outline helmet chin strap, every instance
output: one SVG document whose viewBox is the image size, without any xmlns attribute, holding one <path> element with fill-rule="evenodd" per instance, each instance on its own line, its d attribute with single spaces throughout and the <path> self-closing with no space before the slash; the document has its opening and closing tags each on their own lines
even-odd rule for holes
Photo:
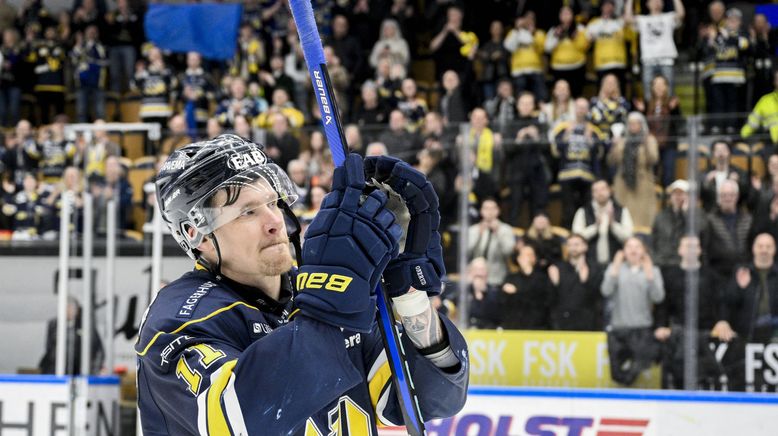
<svg viewBox="0 0 778 436">
<path fill-rule="evenodd" d="M 279 206 L 294 225 L 294 229 L 290 234 L 288 228 L 287 231 L 288 236 L 295 250 L 295 256 L 298 268 L 302 265 L 302 256 L 300 236 L 301 226 L 297 217 L 286 202 L 279 200 Z"/>
<path fill-rule="evenodd" d="M 211 240 L 216 252 L 217 260 L 215 266 L 203 256 L 199 251 L 196 253 L 197 257 L 197 262 L 201 264 L 219 280 L 223 277 L 221 273 L 221 268 L 222 262 L 220 248 L 218 241 L 214 233 L 210 233 L 207 237 Z"/>
</svg>

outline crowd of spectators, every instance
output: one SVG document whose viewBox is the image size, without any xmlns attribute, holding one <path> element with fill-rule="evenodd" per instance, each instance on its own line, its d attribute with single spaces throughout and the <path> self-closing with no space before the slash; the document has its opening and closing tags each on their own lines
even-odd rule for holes
<svg viewBox="0 0 778 436">
<path fill-rule="evenodd" d="M 722 340 L 774 337 L 778 307 L 777 271 L 773 264 L 778 227 L 778 73 L 773 73 L 777 37 L 764 15 L 727 7 L 725 2 L 603 0 L 595 1 L 493 2 L 478 6 L 452 0 L 425 2 L 355 0 L 351 2 L 316 2 L 318 24 L 349 147 L 358 154 L 394 154 L 427 173 L 441 199 L 442 229 L 458 232 L 458 195 L 464 185 L 471 187 L 467 252 L 471 325 L 484 328 L 608 330 L 614 380 L 629 385 L 655 356 L 656 344 L 671 342 L 683 317 L 682 271 L 698 268 L 702 283 L 730 284 L 702 299 L 700 329 Z M 127 181 L 133 163 L 104 130 L 75 136 L 64 134 L 68 122 L 105 123 L 108 104 L 138 99 L 137 119 L 165 126 L 164 138 L 145 147 L 158 166 L 172 150 L 192 141 L 230 131 L 262 143 L 275 162 L 287 169 L 301 197 L 294 209 L 304 223 L 315 214 L 332 178 L 333 163 L 323 135 L 316 129 L 321 117 L 290 13 L 283 0 L 245 0 L 234 59 L 224 62 L 203 59 L 199 53 L 168 53 L 145 40 L 143 29 L 144 2 L 79 0 L 55 17 L 41 0 L 27 0 L 20 9 L 0 0 L 0 107 L 2 179 L 0 229 L 15 240 L 56 238 L 63 195 L 73 191 L 76 212 L 83 206 L 83 191 L 91 193 L 97 211 L 111 198 L 119 201 L 119 229 L 141 229 L 133 208 L 153 204 L 153 194 L 137 202 L 139 186 Z M 726 116 L 704 123 L 710 162 L 696 180 L 676 179 L 680 139 L 686 134 L 677 82 L 687 63 L 700 63 L 706 114 L 754 111 L 747 117 Z M 732 163 L 734 143 L 756 136 L 763 142 L 764 177 Z M 552 219 L 550 204 L 553 197 L 560 199 L 561 212 Z M 105 215 L 97 213 L 97 234 L 106 232 Z M 688 194 L 697 186 L 702 204 L 690 204 Z M 473 170 L 464 175 L 458 170 L 465 159 Z M 686 232 L 692 216 L 697 234 Z"/>
</svg>

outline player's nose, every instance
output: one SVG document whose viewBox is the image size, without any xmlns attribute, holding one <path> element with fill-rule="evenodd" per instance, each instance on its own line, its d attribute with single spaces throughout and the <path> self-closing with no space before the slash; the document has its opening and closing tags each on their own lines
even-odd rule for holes
<svg viewBox="0 0 778 436">
<path fill-rule="evenodd" d="M 261 219 L 261 223 L 263 231 L 268 234 L 273 235 L 277 234 L 283 227 L 283 214 L 279 213 L 277 209 L 273 209 L 268 207 L 264 207 L 262 212 Z"/>
</svg>

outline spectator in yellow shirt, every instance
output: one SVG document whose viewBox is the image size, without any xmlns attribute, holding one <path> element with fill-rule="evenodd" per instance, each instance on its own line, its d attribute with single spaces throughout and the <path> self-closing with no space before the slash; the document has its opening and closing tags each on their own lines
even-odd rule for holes
<svg viewBox="0 0 778 436">
<path fill-rule="evenodd" d="M 505 39 L 503 45 L 511 53 L 510 72 L 514 82 L 514 87 L 517 94 L 526 91 L 533 92 L 537 101 L 548 101 L 548 95 L 545 83 L 543 55 L 546 36 L 542 30 L 536 28 L 535 16 L 534 12 L 528 12 L 524 16 L 516 18 L 514 28 L 510 30 Z"/>
<path fill-rule="evenodd" d="M 256 127 L 267 129 L 271 128 L 272 124 L 272 116 L 277 113 L 283 114 L 289 120 L 289 125 L 293 128 L 297 128 L 302 126 L 304 122 L 304 116 L 300 110 L 294 107 L 286 90 L 282 88 L 278 88 L 273 91 L 272 99 L 272 103 L 269 109 L 258 116 L 255 121 Z"/>
<path fill-rule="evenodd" d="M 589 45 L 584 26 L 575 23 L 572 9 L 567 5 L 560 9 L 559 16 L 560 24 L 550 29 L 546 34 L 545 51 L 551 55 L 550 67 L 554 80 L 565 79 L 570 84 L 572 95 L 576 97 L 581 96 L 585 80 L 586 55 Z"/>
<path fill-rule="evenodd" d="M 614 0 L 603 0 L 601 4 L 601 15 L 592 19 L 586 27 L 586 35 L 590 42 L 594 44 L 594 66 L 598 76 L 598 84 L 608 74 L 613 74 L 618 78 L 622 95 L 624 94 L 624 87 L 627 64 L 627 59 L 624 21 L 621 17 L 615 16 L 615 5 Z"/>
</svg>

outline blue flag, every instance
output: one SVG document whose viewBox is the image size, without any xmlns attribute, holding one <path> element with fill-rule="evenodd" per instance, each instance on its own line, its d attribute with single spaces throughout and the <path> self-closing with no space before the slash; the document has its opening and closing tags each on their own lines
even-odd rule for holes
<svg viewBox="0 0 778 436">
<path fill-rule="evenodd" d="M 217 60 L 226 60 L 233 58 L 236 48 L 238 31 L 241 19 L 242 7 L 240 3 L 226 4 L 193 4 L 179 5 L 159 4 L 151 3 L 145 17 L 145 30 L 147 39 L 162 49 L 177 52 L 197 51 L 205 58 Z"/>
</svg>

